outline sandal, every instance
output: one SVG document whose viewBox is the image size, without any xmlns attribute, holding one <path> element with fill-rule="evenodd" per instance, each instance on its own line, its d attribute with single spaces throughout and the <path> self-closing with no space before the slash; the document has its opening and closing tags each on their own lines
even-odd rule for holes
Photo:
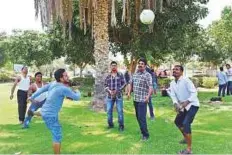
<svg viewBox="0 0 232 155">
<path fill-rule="evenodd" d="M 183 155 L 186 154 L 192 154 L 192 151 L 190 151 L 186 149 L 184 150 L 182 150 L 178 153 Z"/>
</svg>

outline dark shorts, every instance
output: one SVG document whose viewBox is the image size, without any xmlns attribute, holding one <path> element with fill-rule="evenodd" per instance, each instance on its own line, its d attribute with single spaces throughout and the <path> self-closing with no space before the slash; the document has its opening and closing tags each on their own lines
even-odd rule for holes
<svg viewBox="0 0 232 155">
<path fill-rule="evenodd" d="M 179 112 L 177 115 L 175 119 L 175 123 L 177 127 L 182 128 L 184 129 L 184 133 L 189 134 L 191 134 L 191 124 L 193 121 L 197 112 L 198 112 L 199 107 L 194 106 L 192 105 L 188 111 L 185 108 L 184 112 Z"/>
</svg>

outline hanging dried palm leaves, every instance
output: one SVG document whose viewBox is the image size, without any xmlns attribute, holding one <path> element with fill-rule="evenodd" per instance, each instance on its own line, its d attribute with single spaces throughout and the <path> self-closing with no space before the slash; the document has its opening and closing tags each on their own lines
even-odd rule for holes
<svg viewBox="0 0 232 155">
<path fill-rule="evenodd" d="M 112 0 L 111 9 L 111 25 L 112 27 L 116 27 L 117 23 L 116 14 L 115 8 L 116 9 L 115 7 L 116 3 L 115 5 L 115 0 Z M 118 0 L 116 0 L 116 1 L 117 1 Z"/>
</svg>

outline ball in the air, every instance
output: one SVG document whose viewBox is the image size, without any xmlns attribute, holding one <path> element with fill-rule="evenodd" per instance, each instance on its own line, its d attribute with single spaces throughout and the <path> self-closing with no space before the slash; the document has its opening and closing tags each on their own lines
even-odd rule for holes
<svg viewBox="0 0 232 155">
<path fill-rule="evenodd" d="M 141 12 L 140 17 L 140 19 L 143 24 L 150 24 L 154 21 L 155 15 L 153 11 L 149 9 L 145 9 Z"/>
</svg>

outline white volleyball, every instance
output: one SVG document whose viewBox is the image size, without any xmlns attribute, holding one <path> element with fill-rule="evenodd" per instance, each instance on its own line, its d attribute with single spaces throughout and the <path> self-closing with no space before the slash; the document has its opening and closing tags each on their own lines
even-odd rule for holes
<svg viewBox="0 0 232 155">
<path fill-rule="evenodd" d="M 150 24 L 154 21 L 155 15 L 153 11 L 149 9 L 145 9 L 141 12 L 140 17 L 140 19 L 143 24 Z"/>
</svg>

